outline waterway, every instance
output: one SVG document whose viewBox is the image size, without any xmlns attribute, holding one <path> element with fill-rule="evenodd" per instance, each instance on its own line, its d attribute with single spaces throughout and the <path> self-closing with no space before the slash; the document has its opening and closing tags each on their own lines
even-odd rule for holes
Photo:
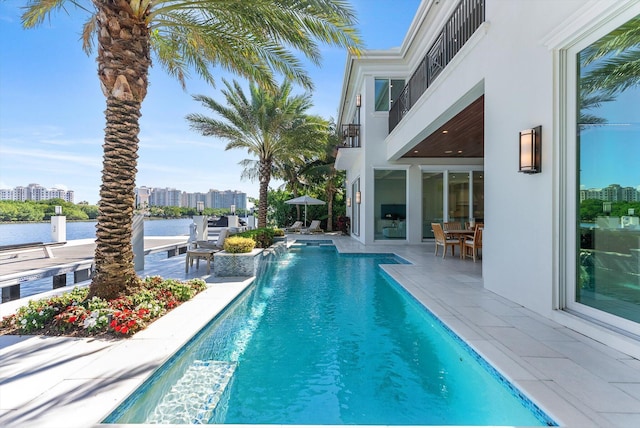
<svg viewBox="0 0 640 428">
<path fill-rule="evenodd" d="M 18 222 L 0 224 L 0 245 L 10 245 L 37 242 L 52 242 L 51 225 L 49 222 L 35 223 L 27 223 Z M 155 219 L 145 220 L 144 225 L 144 236 L 176 236 L 189 235 L 189 225 L 194 221 L 188 217 L 181 219 Z M 96 221 L 84 221 L 82 222 L 67 222 L 66 227 L 66 241 L 81 239 L 95 238 L 95 233 Z"/>
<path fill-rule="evenodd" d="M 0 224 L 0 245 L 9 245 L 36 242 L 52 242 L 51 225 L 48 221 L 41 223 L 8 223 Z M 194 221 L 188 217 L 183 219 L 174 219 L 144 220 L 144 236 L 189 236 L 189 225 Z M 96 221 L 87 221 L 83 222 L 67 222 L 66 227 L 66 241 L 74 240 L 95 238 Z M 26 297 L 52 290 L 52 278 L 48 277 L 23 283 L 21 290 L 21 296 Z M 145 256 L 146 262 L 161 258 L 166 258 L 166 251 Z M 68 273 L 67 278 L 67 284 L 73 284 L 73 273 Z M 2 269 L 0 265 L 0 274 Z"/>
</svg>

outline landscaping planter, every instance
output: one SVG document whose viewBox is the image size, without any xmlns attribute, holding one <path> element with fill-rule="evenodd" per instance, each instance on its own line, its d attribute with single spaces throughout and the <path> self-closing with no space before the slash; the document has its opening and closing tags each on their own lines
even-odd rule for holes
<svg viewBox="0 0 640 428">
<path fill-rule="evenodd" d="M 219 277 L 247 277 L 256 276 L 260 259 L 262 255 L 263 249 L 254 249 L 253 252 L 236 254 L 223 251 L 217 252 L 214 256 L 213 264 L 214 266 L 214 276 Z"/>
</svg>

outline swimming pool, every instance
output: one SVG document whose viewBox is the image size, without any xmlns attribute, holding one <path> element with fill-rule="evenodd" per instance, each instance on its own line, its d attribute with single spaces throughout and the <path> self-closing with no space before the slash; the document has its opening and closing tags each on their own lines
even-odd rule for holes
<svg viewBox="0 0 640 428">
<path fill-rule="evenodd" d="M 406 425 L 554 425 L 553 421 L 509 383 L 379 268 L 379 264 L 404 262 L 393 255 L 341 255 L 330 245 L 296 247 L 269 263 L 258 281 L 162 367 L 106 419 L 105 423 L 369 424 Z"/>
</svg>

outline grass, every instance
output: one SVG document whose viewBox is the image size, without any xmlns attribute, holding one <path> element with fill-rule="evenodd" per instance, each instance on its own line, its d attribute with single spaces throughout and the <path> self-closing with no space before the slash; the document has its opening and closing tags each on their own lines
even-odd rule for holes
<svg viewBox="0 0 640 428">
<path fill-rule="evenodd" d="M 87 300 L 88 288 L 75 288 L 70 292 L 57 296 L 31 301 L 25 306 L 20 307 L 15 313 L 5 317 L 0 322 L 0 334 L 24 334 L 83 337 L 102 336 L 117 338 L 128 337 L 145 328 L 154 321 L 205 289 L 207 284 L 201 279 L 181 281 L 153 276 L 145 279 L 142 288 L 134 294 L 107 301 L 96 297 Z"/>
</svg>

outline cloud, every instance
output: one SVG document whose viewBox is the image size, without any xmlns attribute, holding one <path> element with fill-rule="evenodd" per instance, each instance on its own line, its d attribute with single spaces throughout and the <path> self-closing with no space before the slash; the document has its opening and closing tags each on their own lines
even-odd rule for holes
<svg viewBox="0 0 640 428">
<path fill-rule="evenodd" d="M 38 149 L 20 149 L 3 147 L 1 151 L 3 157 L 10 156 L 15 156 L 23 159 L 38 160 L 36 159 L 59 162 L 66 162 L 74 164 L 80 164 L 84 166 L 97 167 L 97 168 L 101 167 L 101 157 L 77 155 L 68 153 L 51 151 Z"/>
</svg>

